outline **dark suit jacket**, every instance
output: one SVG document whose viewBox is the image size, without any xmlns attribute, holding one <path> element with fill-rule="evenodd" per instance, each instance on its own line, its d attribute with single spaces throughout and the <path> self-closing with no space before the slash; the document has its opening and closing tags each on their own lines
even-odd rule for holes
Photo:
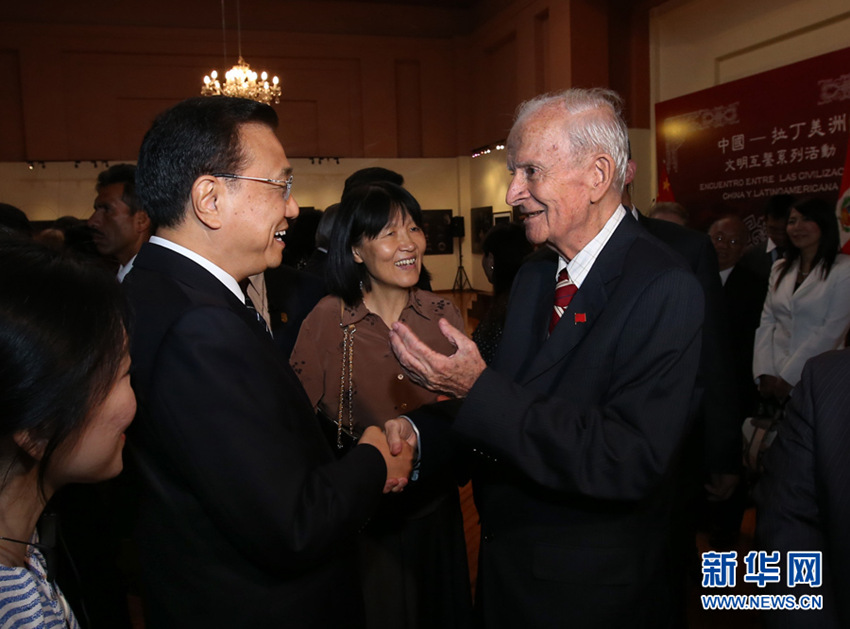
<svg viewBox="0 0 850 629">
<path fill-rule="evenodd" d="M 266 284 L 268 308 L 275 344 L 287 361 L 291 355 L 303 321 L 316 305 L 327 293 L 323 278 L 283 264 L 276 268 L 269 269 L 264 273 Z"/>
<path fill-rule="evenodd" d="M 748 268 L 767 284 L 768 282 L 773 263 L 780 257 L 778 253 L 774 254 L 776 248 L 770 253 L 767 252 L 767 241 L 765 240 L 749 249 L 744 255 L 738 264 Z"/>
<path fill-rule="evenodd" d="M 850 407 L 850 349 L 825 353 L 808 362 L 786 408 L 786 419 L 764 459 L 765 471 L 756 488 L 757 514 L 757 546 L 763 550 L 781 552 L 781 583 L 772 590 L 785 593 L 823 595 L 824 608 L 820 611 L 784 611 L 765 614 L 765 626 L 806 629 L 826 627 L 850 627 L 850 599 L 846 596 L 850 586 L 850 501 L 847 496 L 850 492 Z M 800 585 L 790 590 L 784 587 L 787 574 L 786 551 L 814 550 L 823 552 L 823 585 L 819 589 Z"/>
<path fill-rule="evenodd" d="M 136 527 L 148 627 L 322 627 L 358 625 L 359 597 L 351 583 L 356 571 L 349 551 L 353 535 L 364 525 L 380 499 L 387 469 L 377 449 L 361 445 L 338 463 L 317 427 L 312 407 L 299 382 L 253 314 L 216 278 L 191 260 L 162 247 L 146 243 L 125 283 L 134 316 L 131 338 L 133 381 L 139 404 L 138 416 L 128 432 L 129 468 L 139 480 L 139 513 Z"/>
<path fill-rule="evenodd" d="M 758 402 L 758 392 L 753 378 L 752 369 L 755 332 L 759 325 L 764 301 L 768 287 L 767 283 L 748 267 L 738 264 L 733 268 L 723 287 L 726 306 L 726 319 L 732 355 L 732 372 L 739 405 L 739 416 L 740 420 L 755 413 Z"/>
<path fill-rule="evenodd" d="M 481 518 L 482 538 L 477 587 L 480 614 L 486 627 L 665 627 L 672 615 L 666 546 L 675 461 L 686 429 L 698 362 L 703 305 L 702 292 L 692 273 L 627 215 L 607 243 L 552 335 L 546 336 L 553 300 L 557 260 L 536 258 L 522 266 L 513 286 L 504 335 L 493 366 L 484 371 L 460 406 L 452 429 L 487 459 L 472 481 Z M 427 437 L 437 409 L 429 408 L 421 412 L 425 461 L 429 453 Z"/>
<path fill-rule="evenodd" d="M 707 235 L 671 222 L 639 215 L 639 224 L 681 256 L 697 277 L 705 295 L 705 307 L 698 389 L 703 393 L 691 448 L 694 452 L 694 471 L 700 479 L 705 472 L 737 473 L 740 467 L 741 451 L 740 419 L 732 374 L 732 355 L 725 315 L 724 296 L 720 279 L 716 252 Z M 696 468 L 702 456 L 702 469 Z"/>
<path fill-rule="evenodd" d="M 327 252 L 316 248 L 312 253 L 300 270 L 306 273 L 308 273 L 321 279 L 322 286 L 327 295 L 327 286 L 325 281 L 327 262 L 329 257 Z"/>
</svg>

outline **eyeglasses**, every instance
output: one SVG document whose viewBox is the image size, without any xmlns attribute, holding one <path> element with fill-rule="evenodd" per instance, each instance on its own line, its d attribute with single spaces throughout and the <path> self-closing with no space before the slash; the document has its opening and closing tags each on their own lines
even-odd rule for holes
<svg viewBox="0 0 850 629">
<path fill-rule="evenodd" d="M 256 181 L 273 185 L 281 188 L 285 188 L 284 197 L 284 201 L 288 201 L 291 195 L 291 191 L 293 182 L 293 175 L 290 175 L 286 180 L 281 180 L 248 176 L 224 173 L 212 174 L 212 176 L 232 179 L 238 179 Z"/>
<path fill-rule="evenodd" d="M 740 242 L 739 239 L 730 237 L 726 235 L 721 232 L 711 237 L 715 241 L 719 243 L 721 242 L 725 242 L 730 245 L 734 246 Z"/>
</svg>

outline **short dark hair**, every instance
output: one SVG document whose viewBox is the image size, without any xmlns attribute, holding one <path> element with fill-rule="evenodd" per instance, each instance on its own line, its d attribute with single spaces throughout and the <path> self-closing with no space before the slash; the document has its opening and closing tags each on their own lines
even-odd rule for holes
<svg viewBox="0 0 850 629">
<path fill-rule="evenodd" d="M 689 214 L 686 208 L 682 205 L 676 202 L 658 202 L 653 204 L 648 213 L 648 216 L 652 218 L 656 217 L 656 214 L 663 213 L 675 215 L 681 218 L 686 224 L 689 219 Z"/>
<path fill-rule="evenodd" d="M 247 99 L 216 96 L 190 98 L 167 110 L 158 116 L 145 136 L 140 150 L 136 173 L 136 184 L 141 202 L 154 224 L 164 227 L 174 227 L 182 222 L 192 186 L 198 177 L 218 173 L 238 172 L 244 165 L 245 155 L 240 143 L 239 132 L 242 124 L 259 123 L 276 130 L 279 118 L 272 107 Z"/>
<path fill-rule="evenodd" d="M 13 234 L 28 238 L 31 238 L 33 234 L 33 228 L 26 214 L 20 209 L 15 206 L 5 203 L 0 203 L 0 234 L 12 235 Z"/>
<path fill-rule="evenodd" d="M 320 248 L 329 249 L 331 236 L 339 208 L 339 203 L 335 203 L 327 207 L 324 211 L 318 223 L 315 235 L 315 246 Z"/>
<path fill-rule="evenodd" d="M 0 242 L 0 359 L 0 439 L 8 440 L 18 431 L 25 431 L 47 443 L 39 465 L 39 485 L 43 492 L 44 474 L 57 447 L 69 438 L 76 438 L 88 419 L 90 411 L 106 398 L 127 350 L 126 324 L 127 314 L 123 293 L 113 273 L 29 240 L 8 239 Z"/>
<path fill-rule="evenodd" d="M 128 207 L 132 215 L 143 209 L 136 191 L 135 175 L 136 171 L 136 166 L 132 164 L 120 163 L 122 164 L 115 164 L 99 174 L 96 185 L 96 189 L 99 193 L 104 187 L 115 184 L 123 184 L 122 200 Z"/>
<path fill-rule="evenodd" d="M 840 244 L 840 239 L 834 206 L 820 198 L 810 198 L 794 202 L 788 211 L 795 210 L 807 219 L 815 222 L 819 228 L 821 233 L 818 249 L 812 261 L 812 268 L 822 260 L 821 279 L 826 279 L 837 256 Z M 800 257 L 800 251 L 790 239 L 783 258 L 783 265 L 775 283 L 776 287 L 790 269 L 794 261 Z"/>
<path fill-rule="evenodd" d="M 398 186 L 403 186 L 404 182 L 404 177 L 399 173 L 383 167 L 368 167 L 356 171 L 345 180 L 343 194 L 357 187 L 373 183 L 386 182 L 392 183 Z"/>
<path fill-rule="evenodd" d="M 532 253 L 534 249 L 533 245 L 527 239 L 524 226 L 519 223 L 512 222 L 496 224 L 488 231 L 482 244 L 482 249 L 485 256 L 489 254 L 493 255 L 493 288 L 496 295 L 510 290 L 515 276 L 526 257 Z"/>
<path fill-rule="evenodd" d="M 365 265 L 356 263 L 353 258 L 352 247 L 359 245 L 363 240 L 375 238 L 398 211 L 404 216 L 410 216 L 417 226 L 423 227 L 423 217 L 419 203 L 407 190 L 398 185 L 384 181 L 353 188 L 342 197 L 337 217 L 331 237 L 326 274 L 329 292 L 342 298 L 347 305 L 352 306 L 362 300 L 363 293 L 372 287 Z"/>
<path fill-rule="evenodd" d="M 765 218 L 770 217 L 787 221 L 791 208 L 795 201 L 795 196 L 788 194 L 780 194 L 769 197 L 764 207 L 763 213 Z"/>
</svg>

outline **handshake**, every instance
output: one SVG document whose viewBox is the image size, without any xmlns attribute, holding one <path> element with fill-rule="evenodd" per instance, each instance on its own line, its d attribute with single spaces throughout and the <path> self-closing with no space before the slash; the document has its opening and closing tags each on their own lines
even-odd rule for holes
<svg viewBox="0 0 850 629">
<path fill-rule="evenodd" d="M 449 357 L 431 349 L 424 343 L 404 324 L 399 322 L 393 323 L 390 335 L 391 346 L 399 362 L 413 381 L 427 389 L 454 397 L 464 397 L 486 367 L 474 342 L 444 319 L 439 319 L 439 326 L 442 333 L 457 350 Z M 368 427 L 359 442 L 372 445 L 381 451 L 387 467 L 387 478 L 383 493 L 402 491 L 408 482 L 417 448 L 417 435 L 411 423 L 404 416 L 386 421 L 383 433 L 378 427 Z"/>
<path fill-rule="evenodd" d="M 408 483 L 412 471 L 414 458 L 417 451 L 417 439 L 416 434 L 410 422 L 406 418 L 400 417 L 386 422 L 383 431 L 376 426 L 370 426 L 365 429 L 358 443 L 372 445 L 380 451 L 384 459 L 388 471 L 383 493 L 400 493 Z"/>
</svg>

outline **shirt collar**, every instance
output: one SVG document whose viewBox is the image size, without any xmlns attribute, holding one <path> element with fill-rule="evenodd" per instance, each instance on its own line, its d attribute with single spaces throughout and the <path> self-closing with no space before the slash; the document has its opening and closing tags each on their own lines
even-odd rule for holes
<svg viewBox="0 0 850 629">
<path fill-rule="evenodd" d="M 364 319 L 369 315 L 373 314 L 366 306 L 364 300 L 361 299 L 355 306 L 345 306 L 341 315 L 340 326 L 344 327 L 348 325 L 358 323 Z M 419 289 L 413 287 L 408 294 L 408 302 L 402 313 L 401 319 L 404 319 L 404 312 L 409 308 L 425 319 L 431 318 L 424 308 L 419 293 Z"/>
<path fill-rule="evenodd" d="M 621 204 L 615 211 L 597 235 L 569 261 L 559 257 L 559 262 L 556 274 L 556 279 L 561 270 L 566 268 L 572 282 L 579 288 L 589 273 L 598 256 L 601 252 L 626 214 L 625 208 Z"/>
<path fill-rule="evenodd" d="M 768 237 L 766 245 L 766 253 L 769 253 L 776 249 L 777 247 L 776 243 L 769 237 Z"/>
<path fill-rule="evenodd" d="M 245 301 L 245 296 L 238 283 L 234 278 L 225 271 L 207 259 L 193 251 L 174 242 L 158 236 L 152 236 L 149 242 L 156 245 L 169 249 L 191 260 L 201 266 L 213 275 L 239 299 L 244 305 Z"/>
<path fill-rule="evenodd" d="M 138 255 L 134 255 L 125 265 L 121 265 L 118 270 L 117 275 L 118 282 L 122 282 L 128 273 L 132 270 L 133 264 L 137 256 Z"/>
</svg>

